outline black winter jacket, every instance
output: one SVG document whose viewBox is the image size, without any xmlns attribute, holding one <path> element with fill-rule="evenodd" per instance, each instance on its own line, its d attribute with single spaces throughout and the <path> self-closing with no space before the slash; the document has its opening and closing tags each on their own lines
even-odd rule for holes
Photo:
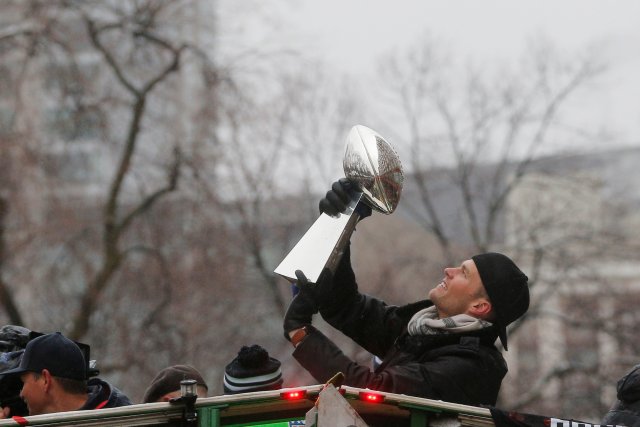
<svg viewBox="0 0 640 427">
<path fill-rule="evenodd" d="M 631 371 L 618 381 L 617 386 L 617 394 L 618 400 L 611 409 L 605 416 L 601 422 L 601 425 L 622 425 L 630 427 L 640 427 L 640 365 L 636 365 Z"/>
<path fill-rule="evenodd" d="M 88 398 L 84 405 L 78 410 L 86 410 L 127 406 L 132 404 L 128 397 L 121 392 L 120 390 L 106 382 L 98 378 L 91 378 L 88 382 Z"/>
<path fill-rule="evenodd" d="M 426 300 L 401 307 L 389 306 L 382 301 L 359 293 L 348 258 L 341 263 L 334 279 L 334 300 L 320 309 L 323 318 L 368 351 L 382 359 L 382 363 L 374 371 L 351 360 L 331 341 L 319 331 L 312 327 L 308 336 L 296 347 L 293 356 L 319 383 L 324 383 L 339 371 L 345 375 L 345 385 L 472 405 L 495 405 L 501 382 L 507 371 L 506 363 L 494 344 L 498 335 L 494 328 L 465 334 L 449 334 L 422 336 L 409 336 L 406 330 L 407 323 L 416 312 L 434 304 Z"/>
</svg>

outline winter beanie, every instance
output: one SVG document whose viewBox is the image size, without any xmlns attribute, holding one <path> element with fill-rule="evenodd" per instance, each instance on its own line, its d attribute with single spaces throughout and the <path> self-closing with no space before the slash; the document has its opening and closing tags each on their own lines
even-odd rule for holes
<svg viewBox="0 0 640 427">
<path fill-rule="evenodd" d="M 267 351 L 259 345 L 252 345 L 251 347 L 243 346 L 236 357 L 225 367 L 224 382 L 224 390 L 225 394 L 232 394 L 257 391 L 281 389 L 283 381 L 280 366 L 282 365 L 277 359 L 270 357 Z"/>
<path fill-rule="evenodd" d="M 507 338 L 506 327 L 525 313 L 529 306 L 529 299 L 528 278 L 516 265 L 510 258 L 502 254 L 493 252 L 476 255 L 472 257 L 480 276 L 483 285 L 489 297 L 496 317 L 494 323 L 498 328 L 499 336 L 505 350 L 507 350 Z"/>
</svg>

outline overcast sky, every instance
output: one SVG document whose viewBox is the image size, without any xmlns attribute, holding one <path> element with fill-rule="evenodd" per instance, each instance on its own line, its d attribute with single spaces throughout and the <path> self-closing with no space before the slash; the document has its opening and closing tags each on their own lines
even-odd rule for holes
<svg viewBox="0 0 640 427">
<path fill-rule="evenodd" d="M 260 43 L 285 46 L 307 50 L 340 72 L 363 75 L 372 69 L 380 55 L 392 49 L 402 50 L 417 42 L 424 34 L 429 34 L 444 44 L 451 51 L 478 61 L 515 60 L 521 56 L 527 39 L 543 35 L 561 49 L 582 49 L 595 44 L 601 47 L 598 51 L 611 68 L 579 103 L 585 106 L 585 120 L 591 123 L 600 122 L 619 131 L 619 140 L 624 144 L 640 144 L 640 0 L 280 0 L 257 2 L 269 6 L 270 19 L 276 29 L 258 35 Z M 227 0 L 237 5 L 239 0 Z"/>
</svg>

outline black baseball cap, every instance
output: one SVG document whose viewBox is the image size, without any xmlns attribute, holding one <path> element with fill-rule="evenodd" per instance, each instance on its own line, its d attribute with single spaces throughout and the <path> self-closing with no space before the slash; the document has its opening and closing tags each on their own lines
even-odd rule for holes
<svg viewBox="0 0 640 427">
<path fill-rule="evenodd" d="M 82 351 L 78 345 L 73 341 L 64 336 L 59 332 L 43 335 L 29 341 L 24 351 L 19 366 L 13 369 L 3 372 L 3 375 L 17 375 L 27 372 L 31 372 L 40 373 L 43 369 L 47 369 L 53 377 L 65 378 L 75 380 L 87 380 L 87 375 L 86 362 Z"/>
<path fill-rule="evenodd" d="M 475 263 L 483 285 L 491 302 L 495 317 L 494 323 L 497 327 L 503 347 L 507 350 L 507 326 L 520 317 L 528 310 L 530 299 L 527 277 L 510 258 L 500 253 L 490 252 L 473 256 L 472 259 Z"/>
</svg>

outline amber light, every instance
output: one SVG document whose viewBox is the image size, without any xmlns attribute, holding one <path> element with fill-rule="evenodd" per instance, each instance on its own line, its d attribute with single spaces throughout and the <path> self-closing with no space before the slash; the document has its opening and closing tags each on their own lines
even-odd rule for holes
<svg viewBox="0 0 640 427">
<path fill-rule="evenodd" d="M 293 391 L 289 391 L 281 393 L 281 397 L 286 400 L 297 400 L 302 399 L 306 397 L 306 391 L 304 390 L 291 390 Z"/>
<path fill-rule="evenodd" d="M 367 392 L 360 392 L 359 395 L 359 399 L 363 401 L 374 403 L 382 403 L 384 400 L 384 396 L 379 394 Z"/>
</svg>

